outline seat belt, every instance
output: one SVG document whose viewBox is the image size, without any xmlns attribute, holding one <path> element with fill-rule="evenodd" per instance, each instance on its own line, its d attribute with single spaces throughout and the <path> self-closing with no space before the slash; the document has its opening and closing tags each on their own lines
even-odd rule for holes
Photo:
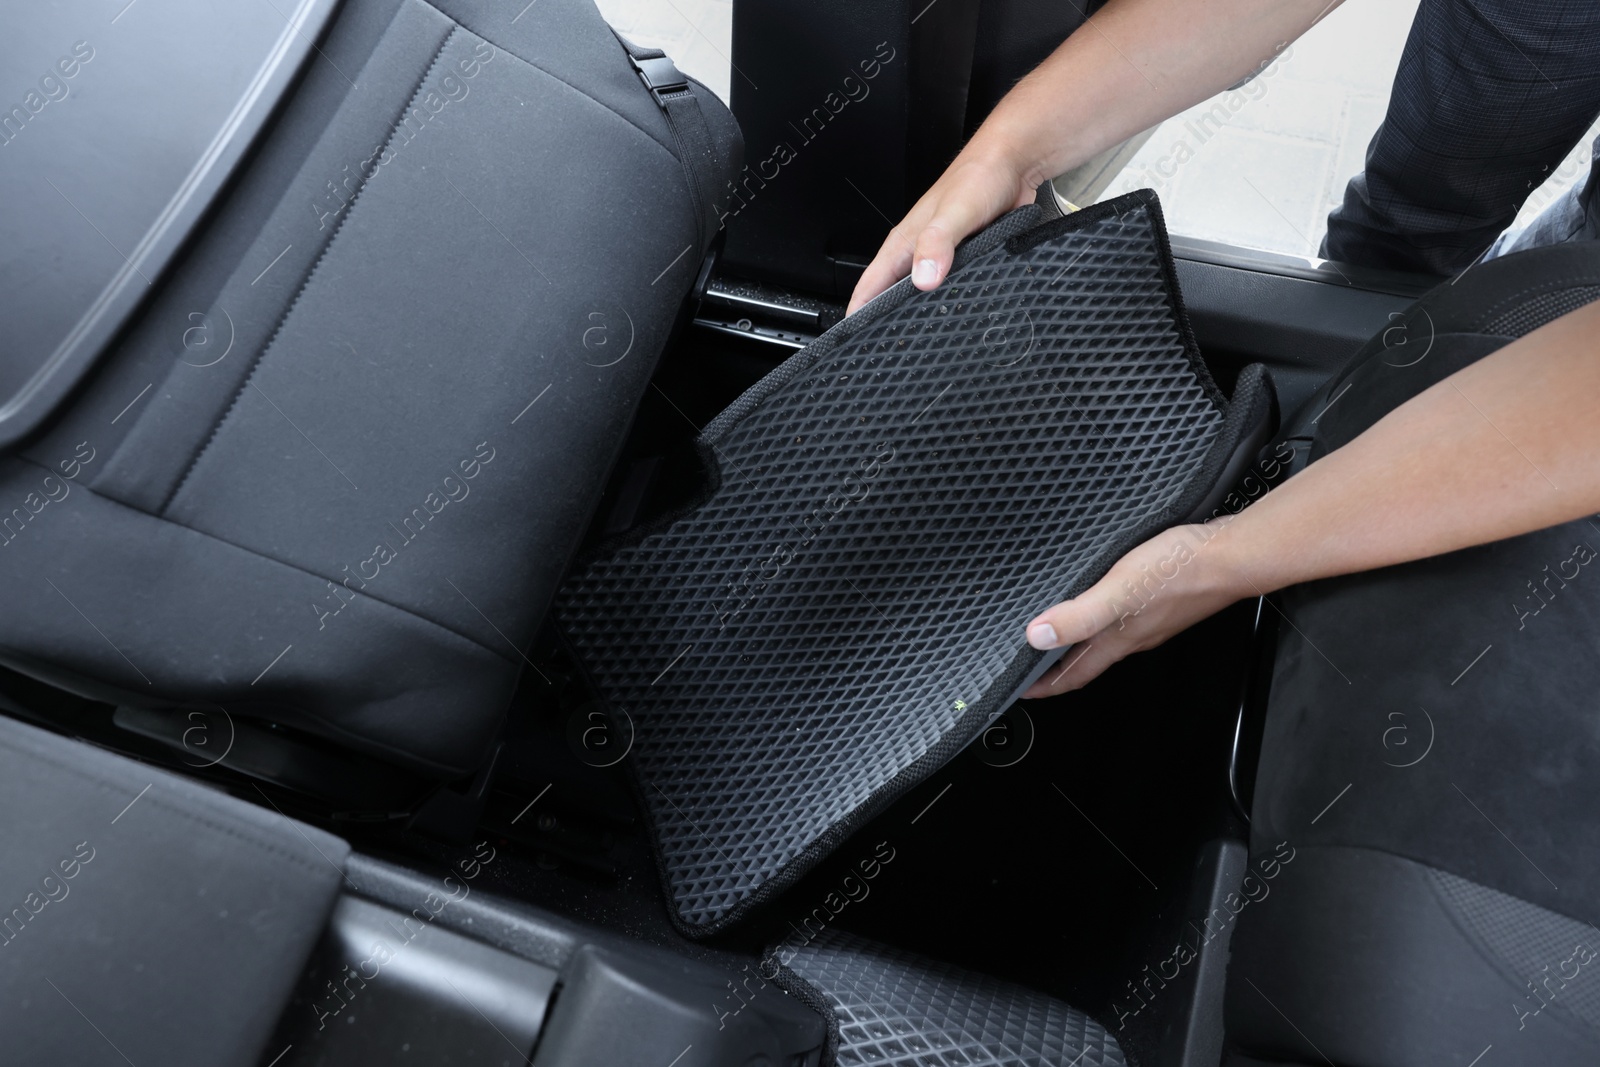
<svg viewBox="0 0 1600 1067">
<path fill-rule="evenodd" d="M 663 112 L 678 147 L 678 157 L 684 168 L 695 209 L 701 248 L 708 244 L 716 228 L 713 217 L 714 175 L 718 168 L 714 139 L 706 123 L 694 86 L 662 50 L 638 46 L 613 30 L 628 54 L 637 74 Z"/>
</svg>

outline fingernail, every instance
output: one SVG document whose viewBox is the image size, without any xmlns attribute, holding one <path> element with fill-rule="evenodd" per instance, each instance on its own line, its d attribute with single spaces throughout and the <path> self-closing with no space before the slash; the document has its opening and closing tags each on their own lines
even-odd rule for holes
<svg viewBox="0 0 1600 1067">
<path fill-rule="evenodd" d="M 924 288 L 934 286 L 937 282 L 939 269 L 936 261 L 931 259 L 922 259 L 915 264 L 912 274 L 913 283 L 917 286 Z"/>
<path fill-rule="evenodd" d="M 1027 638 L 1030 645 L 1039 650 L 1049 650 L 1059 646 L 1059 639 L 1053 626 L 1048 623 L 1036 623 L 1027 630 Z"/>
</svg>

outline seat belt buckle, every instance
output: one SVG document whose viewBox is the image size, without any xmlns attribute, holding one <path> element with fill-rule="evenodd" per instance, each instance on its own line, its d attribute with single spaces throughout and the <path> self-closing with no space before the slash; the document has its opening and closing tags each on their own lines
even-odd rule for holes
<svg viewBox="0 0 1600 1067">
<path fill-rule="evenodd" d="M 641 59 L 630 55 L 631 61 L 644 85 L 656 99 L 658 104 L 665 106 L 663 99 L 664 94 L 689 90 L 689 82 L 668 56 Z"/>
</svg>

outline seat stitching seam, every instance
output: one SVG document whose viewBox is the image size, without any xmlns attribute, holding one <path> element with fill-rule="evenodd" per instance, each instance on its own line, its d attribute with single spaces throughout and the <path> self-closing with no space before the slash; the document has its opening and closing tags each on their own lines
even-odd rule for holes
<svg viewBox="0 0 1600 1067">
<path fill-rule="evenodd" d="M 683 161 L 668 144 L 633 119 L 604 101 L 533 61 L 479 32 L 466 22 L 439 8 L 428 0 L 421 0 L 457 25 L 533 69 L 548 77 L 594 104 L 602 108 L 641 133 L 665 152 L 675 161 L 683 165 Z"/>
<path fill-rule="evenodd" d="M 307 576 L 335 584 L 332 578 L 293 562 L 282 560 L 253 548 L 134 506 L 84 485 L 80 487 L 83 491 L 109 503 L 206 539 Z M 508 664 L 517 666 L 516 660 L 473 637 L 411 608 L 363 591 L 358 594 L 386 607 L 437 628 Z M 48 467 L 24 457 L 12 457 L 18 461 L 52 473 Z"/>
<path fill-rule="evenodd" d="M 1600 284 L 1592 276 L 1579 274 L 1572 276 L 1550 279 L 1526 287 L 1499 300 L 1482 313 L 1473 323 L 1473 329 L 1482 330 L 1504 309 L 1531 294 L 1537 294 L 1541 296 L 1552 295 L 1576 288 L 1593 287 Z"/>
<path fill-rule="evenodd" d="M 271 841 L 263 839 L 240 827 L 223 824 L 153 795 L 149 802 L 171 813 L 225 835 L 241 840 L 271 854 L 282 857 L 311 873 L 319 873 L 323 869 L 309 858 L 294 853 Z M 109 792 L 114 792 L 128 787 L 126 783 L 110 780 L 100 775 L 66 763 L 34 745 L 29 746 L 33 758 L 92 783 Z M 11 750 L 17 751 L 19 745 Z"/>
<path fill-rule="evenodd" d="M 344 224 L 354 212 L 357 201 L 368 186 L 371 177 L 361 175 L 360 184 L 346 205 L 330 234 L 265 343 L 254 356 L 247 375 L 178 480 L 161 504 L 157 515 L 163 517 L 192 477 L 204 456 L 208 453 L 254 380 L 261 366 L 316 275 L 322 263 L 337 240 Z M 392 126 L 384 145 L 385 151 L 390 148 L 401 126 L 417 101 L 428 78 L 459 27 L 453 25 L 444 38 Z"/>
</svg>

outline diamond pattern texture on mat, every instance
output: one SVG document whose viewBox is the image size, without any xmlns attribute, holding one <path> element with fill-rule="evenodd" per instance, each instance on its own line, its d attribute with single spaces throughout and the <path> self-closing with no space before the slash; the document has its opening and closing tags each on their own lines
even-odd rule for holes
<svg viewBox="0 0 1600 1067">
<path fill-rule="evenodd" d="M 1141 205 L 1010 255 L 1003 245 L 974 257 L 935 292 L 918 293 L 811 359 L 803 351 L 773 375 L 792 375 L 709 443 L 720 469 L 720 486 L 699 509 L 573 574 L 557 598 L 560 623 L 610 707 L 632 720 L 634 764 L 678 916 L 693 927 L 719 923 L 916 761 L 932 752 L 1025 649 L 1023 626 L 1032 615 L 1099 578 L 1087 569 L 1171 506 L 1194 480 L 1224 418 L 1187 359 L 1162 271 L 1155 216 Z"/>
<path fill-rule="evenodd" d="M 838 1067 L 1119 1067 L 1126 1062 L 1118 1044 L 1100 1024 L 1062 1002 L 1033 991 L 831 931 L 799 950 L 787 966 L 832 1005 L 839 1028 Z"/>
</svg>

